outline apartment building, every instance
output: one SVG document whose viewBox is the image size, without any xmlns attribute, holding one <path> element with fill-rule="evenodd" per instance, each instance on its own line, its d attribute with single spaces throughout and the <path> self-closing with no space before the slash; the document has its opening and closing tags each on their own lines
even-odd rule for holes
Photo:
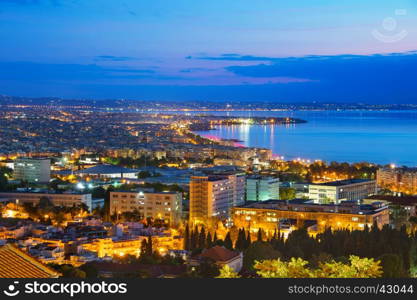
<svg viewBox="0 0 417 300">
<path fill-rule="evenodd" d="M 170 224 L 177 224 L 180 222 L 182 213 L 182 194 L 177 192 L 148 192 L 138 191 L 140 192 L 132 191 L 120 191 L 116 192 L 110 192 L 110 214 L 120 214 L 124 212 L 132 212 L 137 211 L 145 218 L 161 219 Z"/>
<path fill-rule="evenodd" d="M 45 183 L 50 181 L 50 177 L 51 171 L 50 172 L 51 164 L 50 159 L 36 158 L 18 158 L 14 163 L 14 178 L 18 180 L 23 180 L 31 183 L 38 182 L 45 182 Z"/>
<path fill-rule="evenodd" d="M 280 183 L 278 178 L 258 176 L 251 176 L 246 179 L 246 201 L 260 201 L 273 200 L 271 199 L 278 200 L 279 198 L 279 185 Z"/>
<path fill-rule="evenodd" d="M 372 226 L 376 223 L 379 228 L 389 223 L 389 207 L 380 202 L 374 202 L 370 204 L 363 205 L 359 205 L 354 201 L 344 201 L 339 204 L 316 204 L 303 199 L 296 199 L 291 201 L 277 200 L 272 200 L 252 203 L 239 207 L 232 208 L 232 216 L 233 224 L 240 228 L 246 228 L 255 232 L 261 228 L 268 234 L 273 234 L 275 230 L 285 231 L 287 229 L 301 228 L 307 225 L 312 231 L 321 232 L 327 228 L 338 229 L 362 230 L 367 226 Z M 290 223 L 290 228 L 286 227 Z"/>
<path fill-rule="evenodd" d="M 245 176 L 238 174 L 230 174 L 228 175 L 191 176 L 190 185 L 190 221 L 193 223 L 205 223 L 213 218 L 218 219 L 229 219 L 231 206 L 232 207 L 244 204 L 245 192 Z"/>
<path fill-rule="evenodd" d="M 417 194 L 417 168 L 400 168 L 391 167 L 387 168 L 381 168 L 377 170 L 377 182 L 378 186 L 391 190 L 395 192 L 399 192 L 407 194 Z"/>
<path fill-rule="evenodd" d="M 81 204 L 85 204 L 91 211 L 92 207 L 92 199 L 91 194 L 87 193 L 68 192 L 62 193 L 56 193 L 34 192 L 0 192 L 0 198 L 7 202 L 12 202 L 20 204 L 29 203 L 33 205 L 39 204 L 41 198 L 46 198 L 55 206 L 64 206 L 69 207 L 76 206 Z"/>
<path fill-rule="evenodd" d="M 359 201 L 370 195 L 376 194 L 377 188 L 375 180 L 349 179 L 351 180 L 346 180 L 336 181 L 324 183 L 314 184 L 310 184 L 309 187 L 308 198 L 314 201 L 314 203 L 326 204 L 327 203 L 334 203 L 338 204 L 342 201 Z"/>
</svg>

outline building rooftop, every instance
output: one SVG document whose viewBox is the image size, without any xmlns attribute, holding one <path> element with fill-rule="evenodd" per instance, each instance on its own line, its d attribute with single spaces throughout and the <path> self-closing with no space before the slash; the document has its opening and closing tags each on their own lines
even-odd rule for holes
<svg viewBox="0 0 417 300">
<path fill-rule="evenodd" d="M 215 246 L 213 247 L 205 250 L 201 253 L 201 257 L 208 258 L 209 258 L 216 262 L 223 262 L 228 261 L 240 255 L 240 253 L 233 251 L 221 246 Z"/>
<path fill-rule="evenodd" d="M 16 247 L 10 244 L 5 245 L 0 247 L 0 278 L 57 278 L 60 274 L 51 269 Z"/>
<path fill-rule="evenodd" d="M 373 195 L 366 198 L 366 199 L 370 200 L 381 201 L 386 201 L 390 202 L 394 204 L 405 205 L 412 205 L 417 204 L 417 197 L 415 196 L 401 196 L 383 195 Z"/>
<path fill-rule="evenodd" d="M 294 199 L 289 201 L 285 200 L 271 200 L 256 202 L 249 203 L 238 207 L 242 208 L 263 209 L 273 209 L 287 211 L 312 212 L 346 213 L 347 214 L 373 214 L 377 212 L 389 208 L 381 202 L 375 202 L 371 204 L 366 204 L 358 205 L 356 201 L 343 201 L 339 204 L 321 204 L 313 203 L 312 200 L 304 199 Z"/>
<path fill-rule="evenodd" d="M 139 171 L 135 169 L 126 168 L 118 166 L 110 165 L 98 165 L 96 166 L 85 169 L 77 171 L 74 173 L 81 174 L 111 174 L 130 173 L 136 173 Z"/>
<path fill-rule="evenodd" d="M 342 180 L 329 182 L 323 183 L 312 184 L 312 185 L 331 186 L 341 186 L 360 183 L 367 182 L 371 182 L 375 180 L 363 179 L 348 179 L 346 180 Z"/>
</svg>

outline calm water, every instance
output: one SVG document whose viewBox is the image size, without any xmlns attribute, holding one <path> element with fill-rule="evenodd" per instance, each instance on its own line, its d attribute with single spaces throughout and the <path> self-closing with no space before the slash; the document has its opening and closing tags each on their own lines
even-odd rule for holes
<svg viewBox="0 0 417 300">
<path fill-rule="evenodd" d="M 196 132 L 202 135 L 209 135 L 221 138 L 233 138 L 242 140 L 245 146 L 264 147 L 272 149 L 274 154 L 283 156 L 287 159 L 301 158 L 314 160 L 319 159 L 330 161 L 341 161 L 354 162 L 367 161 L 382 164 L 394 163 L 398 165 L 417 166 L 417 111 L 392 111 L 388 112 L 350 111 L 296 111 L 294 112 L 230 112 L 229 115 L 246 117 L 255 116 L 286 116 L 304 119 L 309 123 L 288 126 L 280 125 L 255 125 L 219 126 L 217 130 L 206 132 Z M 225 112 L 210 112 L 210 114 L 225 115 Z"/>
</svg>

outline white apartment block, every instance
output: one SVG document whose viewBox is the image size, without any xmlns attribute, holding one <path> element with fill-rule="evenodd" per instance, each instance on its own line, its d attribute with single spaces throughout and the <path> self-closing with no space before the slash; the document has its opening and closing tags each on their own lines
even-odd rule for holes
<svg viewBox="0 0 417 300">
<path fill-rule="evenodd" d="M 38 158 L 40 159 L 30 158 L 18 158 L 14 163 L 14 178 L 18 180 L 22 180 L 27 181 L 32 183 L 35 182 L 43 182 L 45 183 L 50 181 L 50 177 L 51 171 L 50 172 L 51 164 L 50 159 L 44 159 Z"/>
<path fill-rule="evenodd" d="M 338 204 L 342 201 L 359 201 L 371 195 L 376 194 L 377 188 L 375 180 L 350 179 L 352 180 L 344 180 L 324 183 L 314 184 L 309 184 L 309 192 L 308 197 L 316 203 L 324 204 L 329 203 L 333 203 Z"/>
</svg>

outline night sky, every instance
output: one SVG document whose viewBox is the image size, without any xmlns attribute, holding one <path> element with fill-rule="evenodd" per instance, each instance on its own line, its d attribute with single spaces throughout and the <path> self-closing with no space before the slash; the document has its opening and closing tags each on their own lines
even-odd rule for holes
<svg viewBox="0 0 417 300">
<path fill-rule="evenodd" d="M 0 0 L 0 94 L 19 96 L 108 99 L 113 97 L 146 100 L 187 100 L 309 102 L 417 103 L 417 0 L 399 1 L 371 0 L 366 1 L 310 0 L 285 1 L 277 0 L 120 0 Z"/>
</svg>

